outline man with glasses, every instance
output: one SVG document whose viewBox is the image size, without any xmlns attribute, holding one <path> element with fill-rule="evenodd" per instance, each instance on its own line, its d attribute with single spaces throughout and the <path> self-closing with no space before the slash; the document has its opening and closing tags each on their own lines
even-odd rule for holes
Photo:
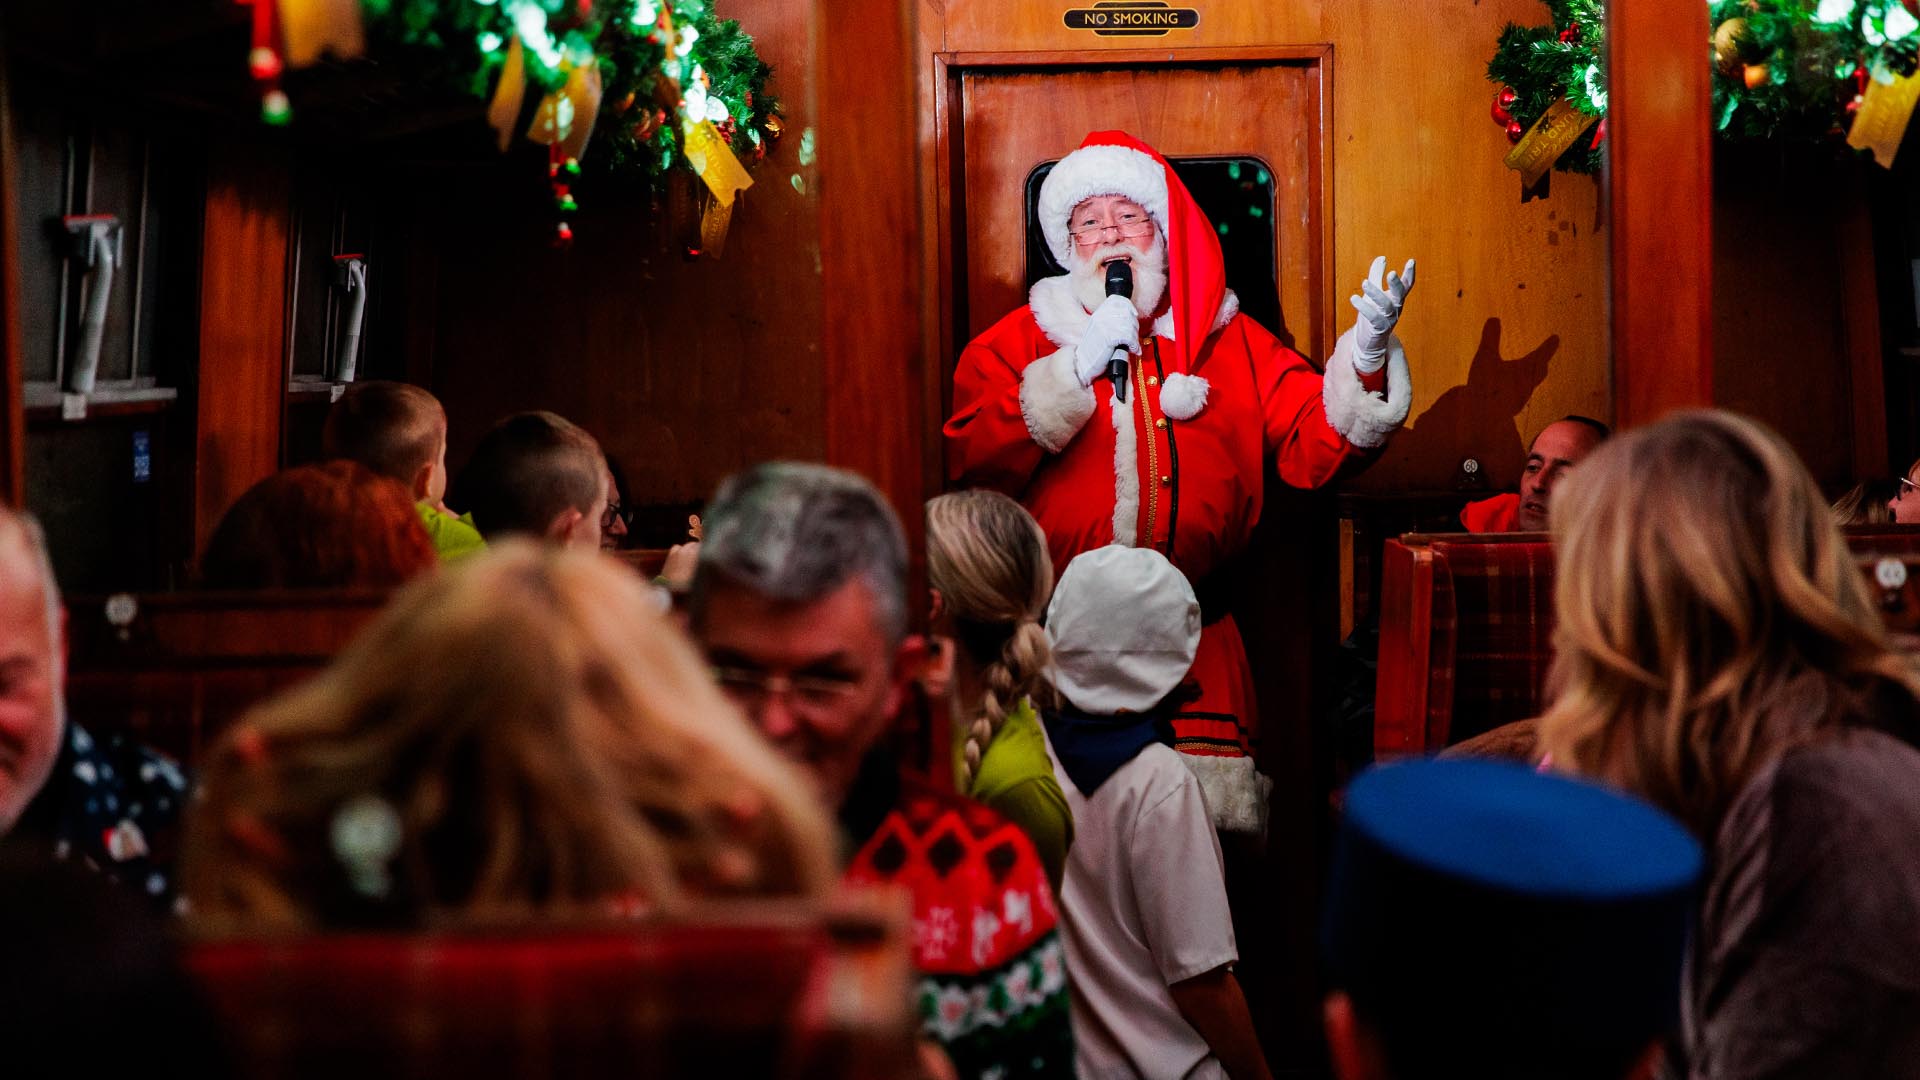
<svg viewBox="0 0 1920 1080">
<path fill-rule="evenodd" d="M 911 893 L 923 1034 L 942 1048 L 962 1077 L 1065 1076 L 1073 1069 L 1064 954 L 1045 870 L 1022 830 L 985 807 L 902 776 L 889 731 L 924 655 L 924 643 L 907 634 L 906 544 L 898 521 L 879 493 L 858 476 L 822 466 L 776 463 L 756 467 L 725 481 L 707 509 L 689 603 L 690 627 L 726 693 L 774 745 L 803 767 L 823 799 L 838 810 L 852 883 L 900 885 Z"/>
<path fill-rule="evenodd" d="M 1112 543 L 1153 547 L 1189 576 L 1201 600 L 1205 625 L 1193 674 L 1201 693 L 1172 718 L 1178 748 L 1188 753 L 1221 828 L 1258 833 L 1264 826 L 1265 789 L 1250 759 L 1250 727 L 1257 733 L 1251 676 L 1243 646 L 1223 599 L 1236 591 L 1220 569 L 1247 545 L 1260 515 L 1266 474 L 1273 468 L 1293 487 L 1316 488 L 1383 445 L 1408 414 L 1412 388 L 1404 354 L 1392 334 L 1414 276 L 1411 260 L 1400 274 L 1386 274 L 1380 258 L 1352 302 L 1360 315 L 1320 373 L 1240 310 L 1228 286 L 1217 232 L 1165 160 L 1148 146 L 1120 132 L 1097 132 L 1054 166 L 1039 191 L 1038 215 L 1048 246 L 1069 272 L 1036 282 L 1025 306 L 1005 317 L 962 351 L 954 378 L 954 411 L 944 428 L 949 476 L 959 486 L 993 488 L 1021 500 L 1046 531 L 1057 573 L 1077 554 Z M 1128 264 L 1131 296 L 1106 295 L 1106 276 L 1112 263 Z M 1122 394 L 1109 382 L 1109 364 L 1116 355 L 1129 361 Z"/>
</svg>

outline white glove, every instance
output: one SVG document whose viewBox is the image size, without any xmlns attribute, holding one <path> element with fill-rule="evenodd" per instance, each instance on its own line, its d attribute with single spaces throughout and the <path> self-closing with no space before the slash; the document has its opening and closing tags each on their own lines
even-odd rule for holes
<svg viewBox="0 0 1920 1080">
<path fill-rule="evenodd" d="M 1400 275 L 1386 274 L 1383 282 L 1386 259 L 1382 255 L 1372 262 L 1368 278 L 1362 285 L 1362 294 L 1350 296 L 1350 301 L 1359 313 L 1355 326 L 1355 369 L 1362 374 L 1376 372 L 1384 365 L 1388 339 L 1401 314 L 1405 299 L 1414 284 L 1415 260 L 1409 259 Z"/>
<path fill-rule="evenodd" d="M 1138 312 L 1129 298 L 1117 295 L 1108 297 L 1092 314 L 1077 347 L 1075 367 L 1076 374 L 1082 386 L 1089 386 L 1104 373 L 1114 350 L 1121 347 L 1136 355 L 1141 353 Z"/>
</svg>

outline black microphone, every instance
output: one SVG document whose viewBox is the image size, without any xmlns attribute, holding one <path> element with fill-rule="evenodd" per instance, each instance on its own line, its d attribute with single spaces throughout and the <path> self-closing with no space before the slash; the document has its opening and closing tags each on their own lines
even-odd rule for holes
<svg viewBox="0 0 1920 1080">
<path fill-rule="evenodd" d="M 1122 296 L 1130 299 L 1133 289 L 1133 277 L 1130 265 L 1126 260 L 1116 260 L 1105 265 L 1105 291 L 1107 296 Z M 1129 375 L 1129 350 L 1123 346 L 1116 346 L 1107 366 L 1107 374 L 1113 385 L 1115 399 L 1123 404 L 1127 401 L 1126 391 Z"/>
</svg>

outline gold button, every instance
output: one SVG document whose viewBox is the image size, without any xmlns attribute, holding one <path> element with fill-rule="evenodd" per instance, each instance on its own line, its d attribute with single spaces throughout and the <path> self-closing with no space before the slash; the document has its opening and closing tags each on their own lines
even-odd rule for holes
<svg viewBox="0 0 1920 1080">
<path fill-rule="evenodd" d="M 1155 425 L 1157 428 L 1164 429 L 1168 427 L 1168 420 L 1163 417 L 1155 420 Z"/>
<path fill-rule="evenodd" d="M 1173 478 L 1169 475 L 1162 475 L 1160 479 L 1162 486 L 1170 486 Z"/>
<path fill-rule="evenodd" d="M 1159 383 L 1157 376 L 1149 376 L 1146 381 L 1149 386 L 1157 386 Z"/>
</svg>

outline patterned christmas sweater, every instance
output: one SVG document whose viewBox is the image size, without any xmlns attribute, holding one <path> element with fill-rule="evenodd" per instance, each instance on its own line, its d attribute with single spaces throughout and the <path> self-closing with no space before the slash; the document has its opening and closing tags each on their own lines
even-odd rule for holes
<svg viewBox="0 0 1920 1080">
<path fill-rule="evenodd" d="M 28 806 L 16 826 L 15 837 L 40 845 L 55 859 L 78 862 L 116 882 L 143 892 L 158 909 L 169 913 L 174 905 L 173 865 L 182 815 L 189 797 L 189 779 L 177 762 L 116 734 L 99 741 L 77 723 L 68 720 L 61 750 L 47 783 Z"/>
<path fill-rule="evenodd" d="M 1024 832 L 988 807 L 910 779 L 902 781 L 897 799 L 859 849 L 846 876 L 850 884 L 903 886 L 912 896 L 914 944 L 923 1034 L 941 1044 L 963 1078 L 1071 1077 L 1074 1069 L 1065 955 L 1057 927 L 1057 912 L 1043 867 Z"/>
</svg>

